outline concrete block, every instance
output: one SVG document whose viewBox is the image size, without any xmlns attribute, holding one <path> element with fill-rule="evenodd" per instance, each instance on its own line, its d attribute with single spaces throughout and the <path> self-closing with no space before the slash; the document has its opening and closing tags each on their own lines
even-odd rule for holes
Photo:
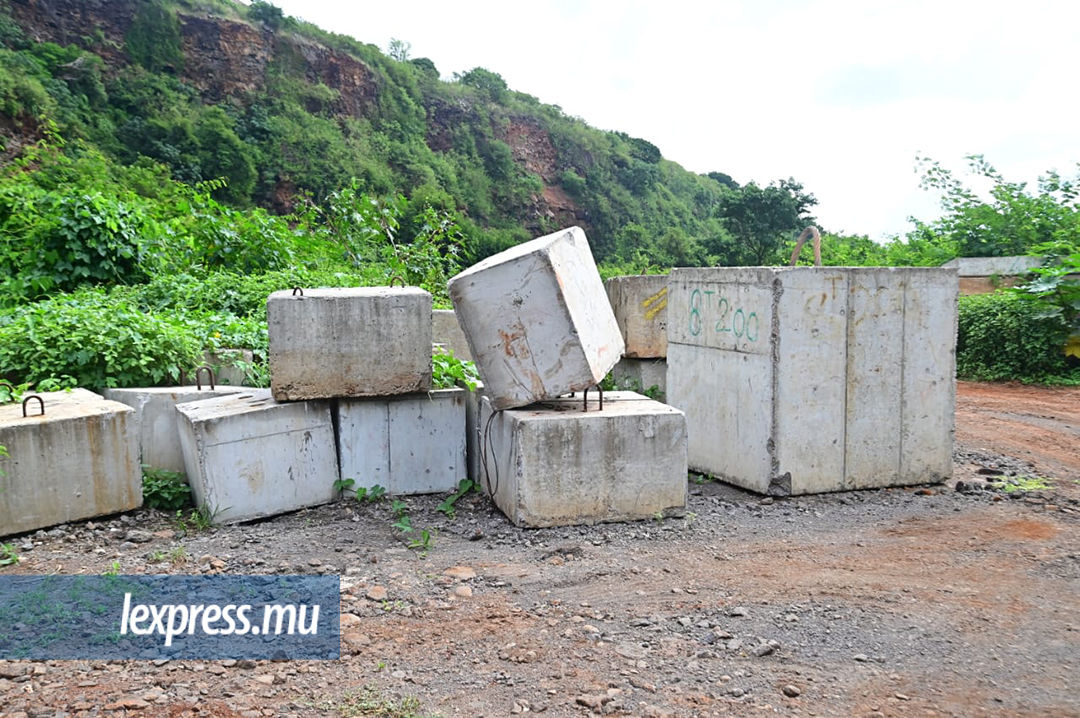
<svg viewBox="0 0 1080 718">
<path fill-rule="evenodd" d="M 455 388 L 382 399 L 354 399 L 337 401 L 335 420 L 339 435 L 338 452 L 341 477 L 355 480 L 354 488 L 381 486 L 391 495 L 450 492 L 468 475 L 466 458 L 466 389 Z"/>
<path fill-rule="evenodd" d="M 515 408 L 598 384 L 621 357 L 624 345 L 583 230 L 574 227 L 522 244 L 480 262 L 448 281 L 450 297 L 491 401 L 497 409 Z"/>
<path fill-rule="evenodd" d="M 690 467 L 760 493 L 799 494 L 940 481 L 952 473 L 957 286 L 955 270 L 911 268 L 717 268 L 672 270 L 669 286 L 668 402 L 688 415 Z"/>
<path fill-rule="evenodd" d="M 279 403 L 274 400 L 270 390 L 254 389 L 213 399 L 180 404 L 176 408 L 181 417 L 179 432 L 186 472 L 197 505 L 209 509 L 216 523 L 230 523 L 274 515 L 331 501 L 337 495 L 332 485 L 339 477 L 330 401 Z"/>
<path fill-rule="evenodd" d="M 643 393 L 654 387 L 661 393 L 657 400 L 664 401 L 666 397 L 667 383 L 667 363 L 665 359 L 640 359 L 624 358 L 613 368 L 613 377 L 616 387 Z"/>
<path fill-rule="evenodd" d="M 141 463 L 154 468 L 183 473 L 185 469 L 183 454 L 181 450 L 178 429 L 180 418 L 176 410 L 177 404 L 209 399 L 250 390 L 237 386 L 218 386 L 213 391 L 206 385 L 200 390 L 194 386 L 184 387 L 124 388 L 106 389 L 104 393 L 106 399 L 123 403 L 133 408 L 139 439 Z"/>
<path fill-rule="evenodd" d="M 269 364 L 273 397 L 279 401 L 342 397 L 387 396 L 428 390 L 431 385 L 432 317 L 430 294 L 416 287 L 391 288 L 310 289 L 294 297 L 292 290 L 273 293 L 268 300 Z"/>
<path fill-rule="evenodd" d="M 70 392 L 47 392 L 40 394 L 45 403 L 45 415 L 40 417 L 38 403 L 32 399 L 28 406 L 28 416 L 24 418 L 20 404 L 0 405 L 0 445 L 7 447 L 9 457 L 0 458 L 0 536 L 34 530 L 50 526 L 139 508 L 143 501 L 135 411 L 124 404 L 107 400 L 89 391 L 77 389 Z"/>
<path fill-rule="evenodd" d="M 463 360 L 472 361 L 472 356 L 465 335 L 458 322 L 454 310 L 433 310 L 433 343 L 440 344 L 452 351 L 455 357 Z"/>
<path fill-rule="evenodd" d="M 605 288 L 625 343 L 624 356 L 632 358 L 665 358 L 667 348 L 667 287 L 668 275 L 643 275 L 614 277 L 605 281 Z"/>
<path fill-rule="evenodd" d="M 599 412 L 594 392 L 590 392 L 590 412 L 582 412 L 582 395 L 496 413 L 488 426 L 494 405 L 486 396 L 481 399 L 479 422 L 490 476 L 480 483 L 515 525 L 533 527 L 586 524 L 651 518 L 659 512 L 685 508 L 687 489 L 686 423 L 684 413 L 631 392 L 607 392 L 603 410 Z"/>
<path fill-rule="evenodd" d="M 247 377 L 246 369 L 237 366 L 237 361 L 251 366 L 254 360 L 254 355 L 252 351 L 244 349 L 219 349 L 215 351 L 208 350 L 204 352 L 204 364 L 212 369 L 217 385 L 225 385 L 239 387 L 243 385 Z"/>
<path fill-rule="evenodd" d="M 467 475 L 470 480 L 479 485 L 483 476 L 482 463 L 480 452 L 481 430 L 479 423 L 480 405 L 485 392 L 482 382 L 478 382 L 475 390 L 467 393 L 465 398 L 466 418 L 466 449 Z"/>
</svg>

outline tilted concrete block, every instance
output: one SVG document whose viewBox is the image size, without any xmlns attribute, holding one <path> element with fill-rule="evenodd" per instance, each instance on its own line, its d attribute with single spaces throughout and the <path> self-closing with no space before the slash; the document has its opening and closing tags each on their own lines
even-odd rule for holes
<svg viewBox="0 0 1080 718">
<path fill-rule="evenodd" d="M 955 270 L 911 268 L 720 268 L 672 270 L 669 286 L 668 402 L 687 412 L 691 467 L 760 493 L 799 494 L 939 481 L 951 475 L 955 397 L 955 356 L 958 289 Z"/>
<path fill-rule="evenodd" d="M 495 408 L 506 409 L 552 398 L 599 383 L 620 358 L 625 347 L 583 230 L 574 227 L 522 244 L 480 262 L 449 280 L 449 293 L 486 390 Z"/>
<path fill-rule="evenodd" d="M 335 409 L 339 440 L 338 449 L 341 478 L 354 480 L 354 488 L 380 486 L 393 495 L 435 493 L 453 491 L 459 482 L 467 477 L 466 454 L 466 390 L 455 388 L 382 399 L 339 400 Z"/>
<path fill-rule="evenodd" d="M 0 535 L 6 535 L 138 508 L 142 503 L 142 475 L 139 463 L 138 436 L 134 410 L 124 404 L 107 400 L 89 391 L 78 389 L 69 392 L 46 392 L 41 394 L 46 414 L 40 415 L 38 401 L 30 399 L 25 419 L 20 404 L 0 405 L 0 445 L 7 448 L 9 457 L 0 457 Z"/>
<path fill-rule="evenodd" d="M 207 386 L 201 389 L 191 386 L 185 387 L 121 388 L 107 389 L 103 392 L 106 399 L 123 403 L 134 409 L 139 441 L 141 463 L 153 468 L 183 473 L 185 469 L 183 454 L 180 447 L 178 428 L 180 417 L 176 410 L 177 404 L 203 400 L 251 390 L 243 387 L 217 386 L 213 391 Z"/>
<path fill-rule="evenodd" d="M 328 401 L 277 403 L 269 391 L 256 389 L 218 398 L 176 405 L 181 418 L 179 432 L 187 476 L 197 505 L 208 509 L 215 523 L 230 523 L 274 515 L 331 501 L 337 496 L 333 485 L 339 476 L 330 405 Z"/>
<path fill-rule="evenodd" d="M 655 387 L 662 395 L 657 399 L 665 402 L 667 386 L 667 362 L 663 359 L 641 359 L 623 358 L 614 368 L 612 373 L 616 388 L 644 393 Z"/>
<path fill-rule="evenodd" d="M 390 288 L 374 287 L 342 289 L 309 289 L 295 296 L 292 291 L 275 292 L 268 298 L 269 365 L 274 399 L 281 401 L 342 397 L 388 396 L 429 390 L 431 384 L 432 322 L 431 295 L 416 287 Z"/>
<path fill-rule="evenodd" d="M 532 527 L 587 524 L 651 518 L 660 512 L 685 508 L 687 489 L 686 419 L 681 411 L 631 392 L 607 392 L 602 411 L 598 409 L 597 392 L 589 392 L 589 412 L 582 412 L 582 395 L 494 413 L 490 400 L 482 398 L 479 418 L 481 449 L 486 456 L 487 474 L 480 483 L 514 525 Z"/>
<path fill-rule="evenodd" d="M 631 358 L 666 358 L 667 340 L 667 287 L 668 275 L 636 275 L 610 278 L 604 284 L 625 344 L 624 356 Z"/>
<path fill-rule="evenodd" d="M 433 310 L 433 343 L 442 345 L 453 352 L 456 358 L 468 361 L 473 361 L 466 338 L 453 310 Z"/>
</svg>

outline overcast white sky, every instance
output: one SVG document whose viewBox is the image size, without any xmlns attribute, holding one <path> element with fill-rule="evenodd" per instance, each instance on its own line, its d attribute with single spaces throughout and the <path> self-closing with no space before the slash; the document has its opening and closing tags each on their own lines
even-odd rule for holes
<svg viewBox="0 0 1080 718">
<path fill-rule="evenodd" d="M 599 128 L 620 130 L 655 143 L 666 157 L 695 172 L 723 171 L 742 183 L 795 177 L 820 199 L 815 213 L 826 230 L 881 236 L 908 230 L 908 215 L 930 220 L 937 212 L 936 199 L 919 189 L 913 161 L 919 152 L 960 170 L 965 153 L 981 153 L 1010 179 L 1033 181 L 1048 168 L 1074 175 L 1080 152 L 1080 3 L 1070 1 L 844 0 L 724 0 L 716 3 L 564 0 L 556 2 L 350 2 L 343 0 L 272 0 L 287 13 L 385 49 L 392 37 L 412 43 L 412 57 L 431 58 L 445 78 L 479 65 L 501 74 L 512 88 L 559 106 Z"/>
</svg>

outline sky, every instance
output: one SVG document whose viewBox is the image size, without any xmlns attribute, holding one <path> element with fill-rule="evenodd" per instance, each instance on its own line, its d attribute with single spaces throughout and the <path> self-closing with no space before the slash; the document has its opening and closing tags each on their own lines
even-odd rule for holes
<svg viewBox="0 0 1080 718">
<path fill-rule="evenodd" d="M 430 57 L 445 79 L 479 65 L 502 75 L 511 88 L 530 94 L 602 129 L 622 131 L 654 142 L 665 156 L 694 172 L 723 171 L 741 183 L 795 178 L 819 199 L 814 213 L 825 230 L 882 238 L 910 230 L 909 216 L 931 221 L 938 213 L 937 197 L 920 189 L 915 157 L 927 155 L 962 174 L 967 154 L 982 154 L 1009 180 L 1033 182 L 1049 168 L 1075 177 L 1080 150 L 1080 5 L 1069 1 L 848 0 L 721 0 L 713 3 L 567 0 L 543 3 L 494 1 L 363 3 L 340 0 L 272 0 L 287 13 L 385 49 L 393 37 L 411 43 L 411 57 Z"/>
</svg>

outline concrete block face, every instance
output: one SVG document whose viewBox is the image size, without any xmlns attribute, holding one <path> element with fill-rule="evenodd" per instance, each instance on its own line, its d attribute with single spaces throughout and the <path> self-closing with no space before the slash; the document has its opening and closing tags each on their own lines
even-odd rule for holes
<svg viewBox="0 0 1080 718">
<path fill-rule="evenodd" d="M 663 359 L 640 359 L 624 358 L 613 368 L 613 378 L 617 387 L 642 392 L 646 391 L 655 386 L 665 397 L 667 389 L 667 362 Z"/>
<path fill-rule="evenodd" d="M 667 308 L 668 298 L 667 275 L 617 276 L 605 281 L 605 288 L 625 344 L 624 356 L 631 358 L 665 358 L 667 348 Z"/>
<path fill-rule="evenodd" d="M 430 294 L 415 287 L 380 288 L 310 289 L 295 297 L 292 291 L 275 292 L 268 300 L 269 363 L 273 395 L 277 402 L 340 397 L 388 396 L 429 390 L 431 385 L 432 315 Z"/>
<path fill-rule="evenodd" d="M 522 406 L 598 384 L 620 359 L 625 346 L 583 231 L 574 227 L 517 246 L 485 260 L 450 279 L 449 294 L 491 401 L 497 410 Z"/>
<path fill-rule="evenodd" d="M 123 403 L 134 409 L 139 442 L 139 454 L 141 463 L 154 468 L 183 473 L 185 469 L 184 458 L 180 447 L 179 428 L 180 417 L 176 410 L 177 404 L 203 400 L 251 390 L 241 387 L 219 386 L 213 391 L 207 386 L 200 390 L 196 386 L 184 387 L 123 388 L 107 389 L 103 392 L 106 399 Z"/>
<path fill-rule="evenodd" d="M 466 463 L 466 390 L 454 388 L 386 399 L 340 400 L 335 408 L 339 439 L 338 449 L 341 477 L 355 480 L 354 488 L 380 486 L 393 495 L 450 492 L 469 474 Z"/>
<path fill-rule="evenodd" d="M 590 412 L 582 412 L 582 397 L 554 400 L 543 404 L 496 413 L 491 421 L 486 446 L 489 477 L 482 483 L 497 505 L 516 526 L 537 527 L 586 524 L 652 518 L 657 512 L 685 508 L 687 488 L 686 425 L 684 413 L 631 392 L 607 392 L 602 412 L 593 398 Z M 487 397 L 481 399 L 479 425 L 486 428 L 494 406 Z"/>
<path fill-rule="evenodd" d="M 124 404 L 107 400 L 89 391 L 77 389 L 70 392 L 48 392 L 40 394 L 45 402 L 45 416 L 38 416 L 38 403 L 32 400 L 28 407 L 28 417 L 24 418 L 20 404 L 0 405 L 0 445 L 6 446 L 10 455 L 0 461 L 0 536 L 34 530 L 68 522 L 135 509 L 142 505 L 142 484 L 135 411 Z"/>
<path fill-rule="evenodd" d="M 472 361 L 472 356 L 465 335 L 458 322 L 454 310 L 433 310 L 433 326 L 432 330 L 434 343 L 442 345 L 451 350 L 456 358 Z"/>
<path fill-rule="evenodd" d="M 673 270 L 669 284 L 668 402 L 688 413 L 690 466 L 757 492 L 801 494 L 938 481 L 950 475 L 955 401 L 955 357 L 957 286 L 955 270 L 911 268 L 720 268 Z"/>
<path fill-rule="evenodd" d="M 337 495 L 332 485 L 339 477 L 330 401 L 277 403 L 269 390 L 249 390 L 223 397 L 176 405 L 181 418 L 179 430 L 186 471 L 196 503 L 213 513 L 215 523 L 231 523 L 274 515 L 331 501 Z"/>
<path fill-rule="evenodd" d="M 246 376 L 246 370 L 235 365 L 238 361 L 249 365 L 254 362 L 254 355 L 251 350 L 241 349 L 222 349 L 215 351 L 204 351 L 204 363 L 211 368 L 214 373 L 216 384 L 239 387 L 243 386 Z"/>
</svg>

